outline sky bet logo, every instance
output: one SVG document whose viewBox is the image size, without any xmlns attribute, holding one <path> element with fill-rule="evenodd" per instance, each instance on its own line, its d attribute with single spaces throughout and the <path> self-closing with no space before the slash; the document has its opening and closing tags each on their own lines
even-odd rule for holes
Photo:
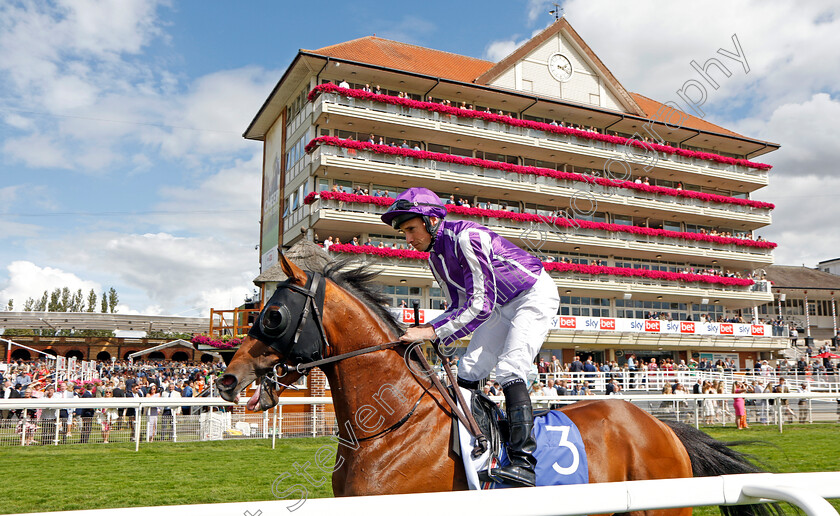
<svg viewBox="0 0 840 516">
<path fill-rule="evenodd" d="M 680 322 L 680 332 L 683 333 L 695 333 L 695 323 L 693 322 L 689 322 L 684 321 Z"/>
<path fill-rule="evenodd" d="M 751 335 L 756 336 L 763 336 L 764 334 L 764 326 L 762 325 L 751 325 Z"/>
<path fill-rule="evenodd" d="M 645 323 L 645 331 L 652 332 L 660 332 L 660 321 L 656 320 L 646 320 Z"/>
<path fill-rule="evenodd" d="M 414 324 L 414 314 L 413 309 L 403 309 L 403 322 L 409 324 Z M 424 310 L 419 310 L 419 320 L 418 324 L 424 324 Z"/>
<path fill-rule="evenodd" d="M 603 330 L 615 330 L 616 328 L 615 323 L 615 319 L 601 319 L 600 322 L 600 329 Z"/>
<path fill-rule="evenodd" d="M 721 335 L 734 335 L 734 328 L 733 324 L 729 323 L 721 323 L 719 327 L 719 331 Z"/>
<path fill-rule="evenodd" d="M 576 329 L 576 317 L 559 317 L 559 328 L 565 328 Z"/>
</svg>

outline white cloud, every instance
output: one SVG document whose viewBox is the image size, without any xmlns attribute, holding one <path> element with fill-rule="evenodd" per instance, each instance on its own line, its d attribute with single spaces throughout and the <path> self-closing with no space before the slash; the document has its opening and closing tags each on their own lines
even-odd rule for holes
<svg viewBox="0 0 840 516">
<path fill-rule="evenodd" d="M 840 160 L 840 148 L 836 140 L 836 121 L 840 119 L 840 101 L 834 100 L 826 93 L 818 93 L 802 103 L 785 103 L 775 108 L 768 118 L 753 118 L 744 120 L 734 125 L 734 129 L 761 139 L 781 143 L 781 149 L 768 155 L 766 160 L 775 166 L 770 173 L 772 183 L 781 175 L 791 175 L 795 176 L 812 175 L 823 177 L 833 176 L 837 177 L 836 165 Z"/>
<path fill-rule="evenodd" d="M 484 58 L 488 60 L 497 62 L 511 54 L 517 49 L 539 33 L 543 31 L 543 27 L 533 31 L 530 37 L 517 41 L 518 37 L 517 35 L 512 38 L 492 41 L 486 48 L 484 54 Z"/>
<path fill-rule="evenodd" d="M 720 0 L 704 2 L 702 8 L 690 9 L 680 2 L 633 3 L 629 2 L 569 0 L 564 4 L 569 21 L 626 88 L 661 101 L 678 100 L 676 92 L 688 79 L 699 79 L 699 74 L 689 66 L 692 59 L 701 65 L 714 56 L 729 69 L 733 76 L 725 79 L 715 71 L 711 74 L 721 78 L 719 90 L 708 89 L 709 97 L 705 107 L 724 121 L 733 99 L 738 99 L 765 116 L 781 103 L 803 101 L 818 91 L 835 91 L 840 80 L 840 68 L 824 65 L 840 61 L 840 7 L 836 2 L 824 1 L 793 3 L 780 0 L 732 2 Z M 719 48 L 733 51 L 732 34 L 737 35 L 750 69 L 748 74 L 733 60 L 716 53 Z"/>
<path fill-rule="evenodd" d="M 157 16 L 162 2 L 139 0 L 66 0 L 57 4 L 40 1 L 0 7 L 0 87 L 5 91 L 0 106 L 11 112 L 2 120 L 17 131 L 5 139 L 2 149 L 12 160 L 33 168 L 63 168 L 89 173 L 113 173 L 126 166 L 139 147 L 146 153 L 199 166 L 208 158 L 227 157 L 258 145 L 243 139 L 241 133 L 274 84 L 277 75 L 256 67 L 219 71 L 187 83 L 159 65 L 159 61 L 134 58 L 155 40 L 166 39 Z"/>
<path fill-rule="evenodd" d="M 547 18 L 549 16 L 549 11 L 554 9 L 553 2 L 549 0 L 528 0 L 527 11 L 527 15 L 529 24 L 532 24 L 541 18 Z"/>
<path fill-rule="evenodd" d="M 835 140 L 836 122 L 840 116 L 840 67 L 826 64 L 840 62 L 840 4 L 827 0 L 796 4 L 779 0 L 733 2 L 721 0 L 704 2 L 701 8 L 687 9 L 683 2 L 640 2 L 569 0 L 563 3 L 568 21 L 627 89 L 660 101 L 681 101 L 676 92 L 688 79 L 703 80 L 689 63 L 693 60 L 702 66 L 709 58 L 717 58 L 732 74 L 727 78 L 716 68 L 710 72 L 719 82 L 719 90 L 705 83 L 708 97 L 703 107 L 707 119 L 746 136 L 779 143 L 782 149 L 756 159 L 775 165 L 770 172 L 770 186 L 754 192 L 751 197 L 776 203 L 772 224 L 758 233 L 780 244 L 775 253 L 776 263 L 816 265 L 817 261 L 835 257 L 840 246 L 840 234 L 829 225 L 840 217 L 833 193 L 840 190 L 840 177 L 836 165 L 840 155 Z M 739 63 L 716 52 L 720 49 L 734 51 L 733 34 L 737 36 L 749 67 L 748 74 Z M 525 9 L 528 19 L 535 22 L 551 2 L 530 0 Z M 517 38 L 494 42 L 497 55 L 515 47 Z"/>
<path fill-rule="evenodd" d="M 184 232 L 195 235 L 214 236 L 238 245 L 248 246 L 255 240 L 251 237 L 259 232 L 259 214 L 262 166 L 262 152 L 254 154 L 249 160 L 237 160 L 232 167 L 223 169 L 189 188 L 167 186 L 160 189 L 161 201 L 155 206 L 155 210 L 175 212 L 150 217 L 151 221 L 157 224 L 164 231 L 180 234 Z"/>
<path fill-rule="evenodd" d="M 784 265 L 805 265 L 814 268 L 818 262 L 837 257 L 840 246 L 840 234 L 834 229 L 835 221 L 840 220 L 840 205 L 834 199 L 840 190 L 840 177 L 829 178 L 806 174 L 798 176 L 780 176 L 773 178 L 770 185 L 766 190 L 766 198 L 778 205 L 773 214 L 773 224 L 768 228 L 757 231 L 768 240 L 781 243 L 774 253 L 775 262 Z"/>
<path fill-rule="evenodd" d="M 133 309 L 152 310 L 171 313 L 193 308 L 206 316 L 210 307 L 222 308 L 238 306 L 253 289 L 252 279 L 258 274 L 258 256 L 252 245 L 238 245 L 227 240 L 208 237 L 179 237 L 165 233 L 132 234 L 90 233 L 85 235 L 73 235 L 73 245 L 64 240 L 50 243 L 58 252 L 40 242 L 39 251 L 50 263 L 59 263 L 66 268 L 75 270 L 80 275 L 89 277 L 102 276 L 102 284 L 119 285 L 120 302 Z"/>
<path fill-rule="evenodd" d="M 73 292 L 80 288 L 86 297 L 91 288 L 97 292 L 101 292 L 101 287 L 98 283 L 81 279 L 75 274 L 53 267 L 41 267 L 29 261 L 20 260 L 13 262 L 7 266 L 8 278 L 6 285 L 0 292 L 0 301 L 4 306 L 9 299 L 15 299 L 15 310 L 21 310 L 27 298 L 40 299 L 44 291 L 52 291 L 56 288 L 68 287 Z"/>
<path fill-rule="evenodd" d="M 510 39 L 508 40 L 499 40 L 491 42 L 487 47 L 484 54 L 485 59 L 496 62 L 501 60 L 515 51 L 520 46 L 528 40 L 524 39 L 520 41 L 516 41 L 515 39 Z"/>
</svg>

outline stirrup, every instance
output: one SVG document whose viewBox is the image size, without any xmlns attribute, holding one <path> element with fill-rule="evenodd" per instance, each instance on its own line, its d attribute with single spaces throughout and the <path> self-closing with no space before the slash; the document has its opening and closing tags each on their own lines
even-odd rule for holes
<svg viewBox="0 0 840 516">
<path fill-rule="evenodd" d="M 511 468 L 524 469 L 520 467 L 509 465 L 503 468 L 501 467 L 490 468 L 478 472 L 478 477 L 481 482 L 487 482 L 504 484 L 516 487 L 535 487 L 535 481 L 516 474 L 508 469 Z"/>
</svg>

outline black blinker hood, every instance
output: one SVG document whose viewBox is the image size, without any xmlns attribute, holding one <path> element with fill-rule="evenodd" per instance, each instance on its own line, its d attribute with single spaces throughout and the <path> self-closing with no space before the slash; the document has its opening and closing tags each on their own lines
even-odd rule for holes
<svg viewBox="0 0 840 516">
<path fill-rule="evenodd" d="M 261 312 L 250 330 L 248 335 L 266 344 L 296 365 L 322 359 L 322 343 L 326 342 L 321 325 L 325 295 L 325 280 L 321 274 L 306 271 L 307 279 L 305 288 L 295 285 L 291 279 L 279 284 L 276 290 Z"/>
</svg>

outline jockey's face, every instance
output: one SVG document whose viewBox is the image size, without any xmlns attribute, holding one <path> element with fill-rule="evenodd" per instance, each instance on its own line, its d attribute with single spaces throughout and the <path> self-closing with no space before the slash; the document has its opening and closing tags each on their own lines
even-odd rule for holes
<svg viewBox="0 0 840 516">
<path fill-rule="evenodd" d="M 399 229 L 405 236 L 407 244 L 413 247 L 415 250 L 424 252 L 428 250 L 431 242 L 431 235 L 427 230 L 423 222 L 422 217 L 415 217 L 405 222 L 400 225 Z M 436 217 L 430 217 L 430 220 L 434 226 L 440 220 Z"/>
</svg>

